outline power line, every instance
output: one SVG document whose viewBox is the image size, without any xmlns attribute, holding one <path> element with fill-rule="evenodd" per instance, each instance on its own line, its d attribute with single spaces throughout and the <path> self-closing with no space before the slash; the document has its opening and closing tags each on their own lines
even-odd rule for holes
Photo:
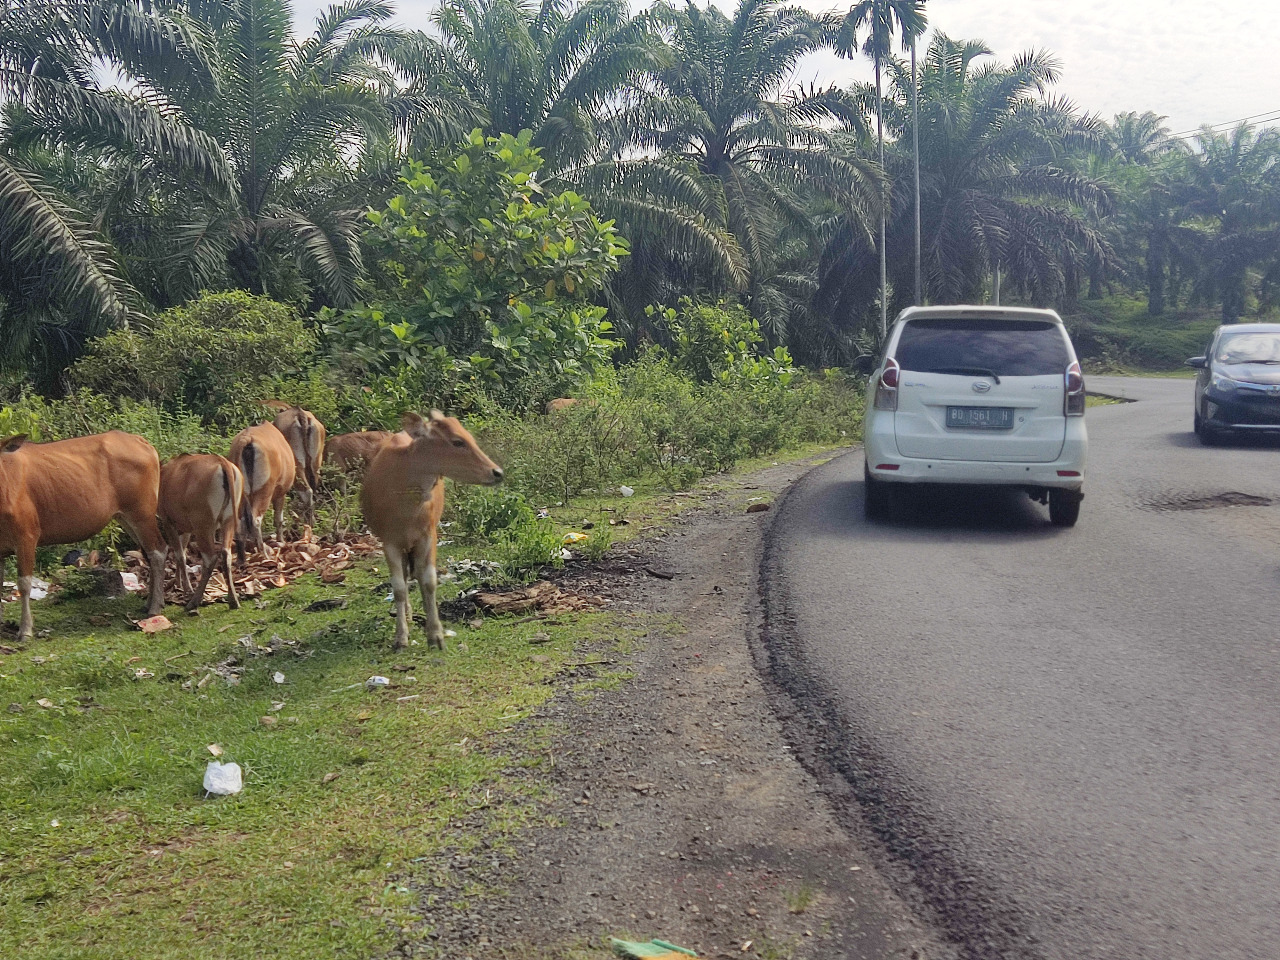
<svg viewBox="0 0 1280 960">
<path fill-rule="evenodd" d="M 1230 121 L 1226 121 L 1213 124 L 1206 124 L 1196 128 L 1176 133 L 1170 134 L 1170 139 L 1181 139 L 1190 137 L 1200 134 L 1206 127 L 1217 132 L 1219 128 L 1231 128 L 1241 123 L 1259 120 L 1263 122 L 1280 119 L 1280 107 L 1258 114 Z"/>
</svg>

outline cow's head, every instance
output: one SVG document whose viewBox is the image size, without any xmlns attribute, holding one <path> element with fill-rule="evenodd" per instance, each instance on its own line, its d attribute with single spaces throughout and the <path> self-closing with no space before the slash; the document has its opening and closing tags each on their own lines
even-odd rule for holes
<svg viewBox="0 0 1280 960">
<path fill-rule="evenodd" d="M 456 418 L 444 416 L 439 410 L 432 410 L 426 419 L 416 412 L 406 412 L 402 418 L 402 427 L 412 440 L 410 452 L 413 457 L 421 459 L 424 472 L 449 478 L 459 482 L 493 486 L 503 481 L 503 471 L 481 450 L 473 437 Z"/>
</svg>

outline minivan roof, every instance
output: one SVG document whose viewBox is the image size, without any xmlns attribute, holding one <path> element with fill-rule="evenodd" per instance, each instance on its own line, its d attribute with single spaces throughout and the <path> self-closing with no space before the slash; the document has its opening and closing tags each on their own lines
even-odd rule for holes
<svg viewBox="0 0 1280 960">
<path fill-rule="evenodd" d="M 968 318 L 990 320 L 1038 320 L 1062 324 L 1061 317 L 1053 310 L 1022 307 L 1009 307 L 989 305 L 939 305 L 923 307 L 908 307 L 897 316 L 897 323 L 922 318 Z"/>
</svg>

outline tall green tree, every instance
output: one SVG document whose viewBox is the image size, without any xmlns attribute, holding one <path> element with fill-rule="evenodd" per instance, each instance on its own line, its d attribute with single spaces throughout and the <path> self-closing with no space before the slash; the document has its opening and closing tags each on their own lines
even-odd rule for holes
<svg viewBox="0 0 1280 960">
<path fill-rule="evenodd" d="M 832 46 L 836 29 L 835 19 L 767 0 L 743 0 L 731 15 L 690 2 L 658 5 L 654 14 L 664 22 L 673 56 L 629 117 L 628 149 L 649 155 L 672 168 L 690 171 L 702 185 L 740 251 L 744 287 L 754 313 L 781 338 L 795 297 L 786 288 L 798 279 L 780 270 L 790 237 L 799 235 L 813 242 L 818 234 L 813 202 L 824 201 L 863 220 L 876 208 L 880 172 L 876 166 L 849 150 L 841 132 L 866 130 L 859 104 L 838 87 L 799 87 L 791 79 L 802 58 Z"/>
<path fill-rule="evenodd" d="M 912 50 L 912 77 L 914 94 L 915 71 L 914 41 L 924 32 L 927 22 L 924 11 L 925 0 L 860 0 L 850 11 L 842 23 L 836 49 L 841 55 L 850 56 L 857 47 L 857 34 L 865 27 L 867 32 L 861 50 L 873 60 L 875 77 L 878 160 L 882 169 L 885 164 L 883 126 L 883 102 L 882 67 L 891 54 L 894 33 L 899 31 L 904 39 L 904 44 Z M 880 236 L 881 334 L 887 330 L 887 295 L 886 204 L 881 202 Z"/>
<path fill-rule="evenodd" d="M 1104 182 L 1070 171 L 1057 161 L 1070 147 L 1098 143 L 1102 133 L 1096 121 L 1078 116 L 1069 102 L 1046 95 L 1057 75 L 1056 62 L 1045 52 L 1026 53 L 1008 64 L 976 62 L 992 53 L 980 41 L 958 42 L 938 33 L 932 40 L 920 75 L 920 135 L 924 272 L 927 297 L 940 303 L 979 300 L 994 267 L 1001 267 L 1009 281 L 1036 302 L 1048 303 L 1061 294 L 1071 264 L 1109 257 L 1109 247 L 1097 219 L 1112 208 L 1111 192 Z M 834 229 L 823 253 L 817 308 L 838 326 L 862 316 L 875 295 L 875 253 L 855 226 Z M 887 236 L 892 285 L 899 305 L 910 288 L 912 226 L 907 154 L 895 148 L 885 159 L 894 185 L 890 197 Z M 896 143 L 901 143 L 910 117 L 909 67 L 893 58 L 886 64 L 891 90 L 885 101 L 885 121 Z"/>
<path fill-rule="evenodd" d="M 92 153 L 104 167 L 115 169 L 139 162 L 169 175 L 193 178 L 215 190 L 229 185 L 230 172 L 208 137 L 164 104 L 169 96 L 216 99 L 218 87 L 208 35 L 192 18 L 203 5 L 162 0 L 36 0 L 0 6 L 0 99 L 5 111 L 0 136 L 0 310 L 5 334 L 0 354 L 8 364 L 44 353 L 56 368 L 59 357 L 74 352 L 86 337 L 126 321 L 139 305 L 137 293 L 126 279 L 115 251 L 90 222 L 94 212 L 78 206 L 73 196 L 43 174 L 68 154 Z M 104 85 L 100 77 L 114 72 L 127 82 L 122 86 Z"/>
<path fill-rule="evenodd" d="M 168 249 L 165 299 L 182 299 L 205 287 L 230 285 L 281 299 L 297 299 L 310 290 L 313 302 L 350 303 L 361 267 L 359 233 L 363 211 L 393 179 L 394 133 L 413 122 L 416 104 L 401 94 L 396 72 L 399 62 L 412 56 L 414 37 L 386 26 L 393 9 L 385 0 L 349 0 L 320 12 L 312 33 L 300 42 L 291 38 L 292 8 L 288 0 L 225 0 L 224 23 L 216 32 L 215 54 L 222 90 L 215 98 L 175 98 L 174 105 L 207 134 L 234 175 L 230 192 L 179 189 L 170 195 L 175 204 L 160 242 Z"/>
<path fill-rule="evenodd" d="M 1241 124 L 1227 133 L 1218 133 L 1207 127 L 1199 134 L 1191 172 L 1191 186 L 1187 212 L 1199 219 L 1209 237 L 1206 249 L 1206 270 L 1201 283 L 1206 296 L 1220 298 L 1223 323 L 1237 322 L 1245 310 L 1249 269 L 1280 261 L 1280 130 Z"/>
<path fill-rule="evenodd" d="M 1107 128 L 1105 152 L 1094 155 L 1111 168 L 1105 173 L 1116 186 L 1118 197 L 1117 211 L 1122 233 L 1137 240 L 1142 258 L 1136 269 L 1145 280 L 1149 314 L 1157 317 L 1165 312 L 1170 259 L 1190 234 L 1181 224 L 1185 216 L 1179 194 L 1183 192 L 1189 152 L 1183 142 L 1172 137 L 1161 116 L 1148 111 L 1143 113 L 1129 112 L 1118 114 Z"/>
</svg>

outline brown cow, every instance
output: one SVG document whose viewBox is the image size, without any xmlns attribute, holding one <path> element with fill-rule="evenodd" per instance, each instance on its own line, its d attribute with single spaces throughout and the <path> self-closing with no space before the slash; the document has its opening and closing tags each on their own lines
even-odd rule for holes
<svg viewBox="0 0 1280 960">
<path fill-rule="evenodd" d="M 37 546 L 78 542 L 94 536 L 118 516 L 145 551 L 151 570 L 151 589 L 147 612 L 150 617 L 162 611 L 165 546 L 156 522 L 160 466 L 156 450 L 142 437 L 116 431 L 106 433 L 47 443 L 26 443 L 23 435 L 0 440 L 0 557 L 16 552 L 22 610 L 18 639 L 31 638 L 33 631 L 30 596 Z"/>
<path fill-rule="evenodd" d="M 267 401 L 266 405 L 279 411 L 272 423 L 287 440 L 295 459 L 296 488 L 304 507 L 306 522 L 315 526 L 315 493 L 319 488 L 318 478 L 324 454 L 326 431 L 324 426 L 315 415 L 299 406 L 289 405 L 281 401 Z"/>
<path fill-rule="evenodd" d="M 220 558 L 224 562 L 228 591 L 228 603 L 233 610 L 240 606 L 235 592 L 231 550 L 244 492 L 243 476 L 237 466 L 225 458 L 212 454 L 184 454 L 162 466 L 160 480 L 159 523 L 176 560 L 180 588 L 189 595 L 185 608 L 189 614 L 194 614 L 202 601 L 207 584 Z M 198 586 L 193 590 L 186 562 L 186 546 L 193 537 L 201 558 L 201 575 Z"/>
<path fill-rule="evenodd" d="M 243 563 L 246 540 L 253 542 L 265 558 L 271 555 L 262 537 L 262 520 L 269 504 L 274 508 L 275 534 L 278 539 L 284 540 L 284 499 L 295 483 L 296 465 L 290 444 L 272 423 L 263 423 L 243 430 L 233 438 L 228 458 L 241 470 L 244 481 L 244 494 L 241 504 L 240 534 L 237 538 L 237 552 Z"/>
<path fill-rule="evenodd" d="M 362 431 L 336 435 L 327 440 L 324 450 L 325 459 L 334 463 L 342 473 L 342 489 L 345 494 L 347 487 L 347 476 L 356 468 L 360 466 L 366 467 L 383 443 L 393 435 L 390 431 Z"/>
<path fill-rule="evenodd" d="M 577 404 L 578 400 L 575 398 L 556 398 L 547 402 L 544 412 L 548 415 L 563 411 Z"/>
<path fill-rule="evenodd" d="M 455 419 L 432 410 L 428 420 L 413 412 L 403 414 L 404 431 L 393 435 L 380 449 L 369 466 L 360 496 L 365 520 L 371 531 L 381 539 L 388 564 L 396 606 L 395 647 L 407 647 L 410 613 L 406 573 L 416 578 L 422 591 L 429 648 L 443 649 L 444 632 L 436 607 L 436 554 L 438 525 L 445 502 L 443 479 L 491 486 L 501 482 L 504 473 L 479 447 L 469 432 Z"/>
</svg>

